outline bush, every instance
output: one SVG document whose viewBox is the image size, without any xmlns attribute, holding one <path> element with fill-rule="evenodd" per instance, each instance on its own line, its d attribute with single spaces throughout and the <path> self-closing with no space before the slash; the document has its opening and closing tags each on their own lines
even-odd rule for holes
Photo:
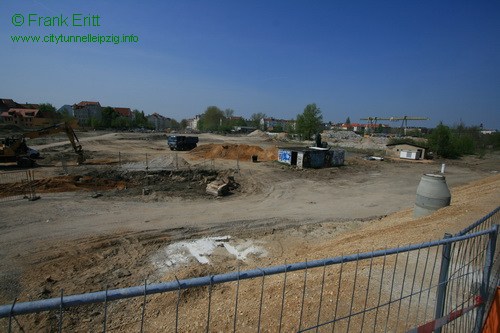
<svg viewBox="0 0 500 333">
<path fill-rule="evenodd" d="M 449 127 L 444 125 L 441 122 L 431 133 L 428 138 L 428 142 L 430 147 L 434 152 L 437 155 L 444 158 L 450 158 L 454 159 L 460 157 L 460 154 L 458 149 L 459 143 L 457 139 L 453 137 L 453 135 Z"/>
<path fill-rule="evenodd" d="M 392 145 L 399 144 L 407 144 L 420 146 L 424 145 L 422 142 L 414 140 L 415 139 L 409 138 L 390 138 L 388 142 L 388 144 L 394 144 Z"/>
</svg>

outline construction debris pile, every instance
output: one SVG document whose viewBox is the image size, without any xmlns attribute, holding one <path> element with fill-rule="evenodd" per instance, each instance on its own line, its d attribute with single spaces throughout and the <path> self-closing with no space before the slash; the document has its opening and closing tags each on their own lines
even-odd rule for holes
<svg viewBox="0 0 500 333">
<path fill-rule="evenodd" d="M 227 195 L 233 190 L 239 187 L 239 184 L 235 182 L 234 177 L 225 175 L 227 176 L 225 176 L 219 177 L 215 180 L 207 184 L 206 191 L 209 194 L 216 196 L 223 196 Z"/>
<path fill-rule="evenodd" d="M 192 198 L 207 197 L 207 193 L 218 196 L 226 195 L 231 191 L 239 187 L 234 178 L 215 170 L 198 169 L 194 170 L 151 171 L 147 173 L 140 171 L 125 171 L 113 169 L 106 170 L 95 170 L 80 174 L 50 177 L 33 181 L 30 185 L 35 189 L 37 194 L 64 192 L 82 192 L 97 193 L 104 198 L 128 197 L 132 196 L 141 197 L 145 200 L 159 200 L 170 197 Z M 12 196 L 22 192 L 27 185 L 23 182 L 4 183 L 0 188 L 0 198 Z"/>
<path fill-rule="evenodd" d="M 372 150 L 385 150 L 388 139 L 384 137 L 363 137 L 359 135 L 352 131 L 327 131 L 323 132 L 323 136 L 327 141 L 330 145 L 345 148 L 367 149 Z"/>
<path fill-rule="evenodd" d="M 361 140 L 362 136 L 359 135 L 352 131 L 330 131 L 326 132 L 323 132 L 324 137 L 328 138 L 329 140 L 330 141 L 335 142 L 341 140 Z"/>
</svg>

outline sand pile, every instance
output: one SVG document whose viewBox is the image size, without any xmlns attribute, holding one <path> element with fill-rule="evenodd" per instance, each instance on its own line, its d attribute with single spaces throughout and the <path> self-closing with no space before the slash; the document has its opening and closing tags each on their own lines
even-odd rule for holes
<svg viewBox="0 0 500 333">
<path fill-rule="evenodd" d="M 289 141 L 288 133 L 284 132 L 279 132 L 281 133 L 276 133 L 276 136 L 273 137 L 274 140 L 279 141 Z"/>
<path fill-rule="evenodd" d="M 255 130 L 247 135 L 247 136 L 252 137 L 257 137 L 265 139 L 270 137 L 269 136 L 269 135 L 264 132 L 260 130 Z"/>
<path fill-rule="evenodd" d="M 208 144 L 199 146 L 191 151 L 190 154 L 200 158 L 209 159 L 213 159 L 217 158 L 237 160 L 246 160 L 250 161 L 253 155 L 258 156 L 258 160 L 263 161 L 277 160 L 278 154 L 278 149 L 275 147 L 264 149 L 258 146 L 228 144 L 223 145 L 219 144 Z"/>
</svg>

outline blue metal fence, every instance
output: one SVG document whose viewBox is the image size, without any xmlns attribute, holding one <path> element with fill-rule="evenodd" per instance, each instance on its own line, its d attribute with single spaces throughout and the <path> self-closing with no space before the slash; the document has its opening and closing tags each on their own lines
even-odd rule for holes
<svg viewBox="0 0 500 333">
<path fill-rule="evenodd" d="M 491 294 L 491 289 L 499 280 L 497 240 L 498 228 L 495 224 L 499 207 L 475 224 L 454 236 L 447 235 L 444 239 L 402 247 L 325 259 L 153 284 L 145 282 L 142 286 L 66 296 L 61 292 L 61 297 L 0 306 L 0 316 L 4 329 L 9 332 L 40 330 L 77 332 L 98 331 L 127 332 L 131 331 L 202 332 L 388 332 L 424 331 L 467 332 L 479 331 Z"/>
</svg>

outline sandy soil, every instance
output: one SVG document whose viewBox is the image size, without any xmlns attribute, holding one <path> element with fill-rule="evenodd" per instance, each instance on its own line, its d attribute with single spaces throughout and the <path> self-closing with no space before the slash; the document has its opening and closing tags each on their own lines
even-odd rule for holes
<svg viewBox="0 0 500 333">
<path fill-rule="evenodd" d="M 76 166 L 71 160 L 71 148 L 61 137 L 47 138 L 32 145 L 47 156 L 35 170 L 40 200 L 32 201 L 5 197 L 11 189 L 5 184 L 0 190 L 0 245 L 0 302 L 6 304 L 18 297 L 19 301 L 44 297 L 56 297 L 62 288 L 67 294 L 130 286 L 140 284 L 146 279 L 153 282 L 193 276 L 234 271 L 239 267 L 248 268 L 321 258 L 388 247 L 440 238 L 446 232 L 456 232 L 498 206 L 500 177 L 497 173 L 500 159 L 498 154 L 482 159 L 471 157 L 458 161 L 433 161 L 429 163 L 415 163 L 395 160 L 365 161 L 360 154 L 348 153 L 344 167 L 313 170 L 296 170 L 265 157 L 278 146 L 297 143 L 280 142 L 261 136 L 226 137 L 209 134 L 200 135 L 200 147 L 192 152 L 172 152 L 166 148 L 166 136 L 161 134 L 125 133 L 82 133 L 81 142 L 89 157 L 86 166 Z M 423 173 L 438 172 L 442 163 L 446 163 L 446 178 L 452 193 L 452 205 L 428 217 L 413 219 L 412 212 L 417 186 Z M 179 241 L 195 240 L 209 236 L 229 236 L 231 240 L 223 251 L 217 246 L 209 264 L 202 264 L 194 258 L 178 263 L 166 257 L 159 261 L 169 261 L 169 265 L 158 267 L 158 252 Z M 232 175 L 239 186 L 227 197 L 215 198 L 203 192 L 208 181 L 222 175 Z M 182 171 L 154 172 L 131 171 L 122 167 L 128 163 L 146 163 L 156 160 L 176 167 L 181 160 Z M 241 145 L 236 156 L 227 150 L 216 155 L 210 147 Z M 251 253 L 255 247 L 260 251 L 238 259 L 229 250 Z M 249 155 L 259 154 L 259 163 L 250 162 Z M 62 167 L 61 159 L 69 160 L 67 168 Z M 14 167 L 4 166 L 1 171 L 13 171 Z M 116 331 L 127 331 L 127 326 L 121 326 Z M 42 321 L 37 328 L 48 325 Z"/>
</svg>

